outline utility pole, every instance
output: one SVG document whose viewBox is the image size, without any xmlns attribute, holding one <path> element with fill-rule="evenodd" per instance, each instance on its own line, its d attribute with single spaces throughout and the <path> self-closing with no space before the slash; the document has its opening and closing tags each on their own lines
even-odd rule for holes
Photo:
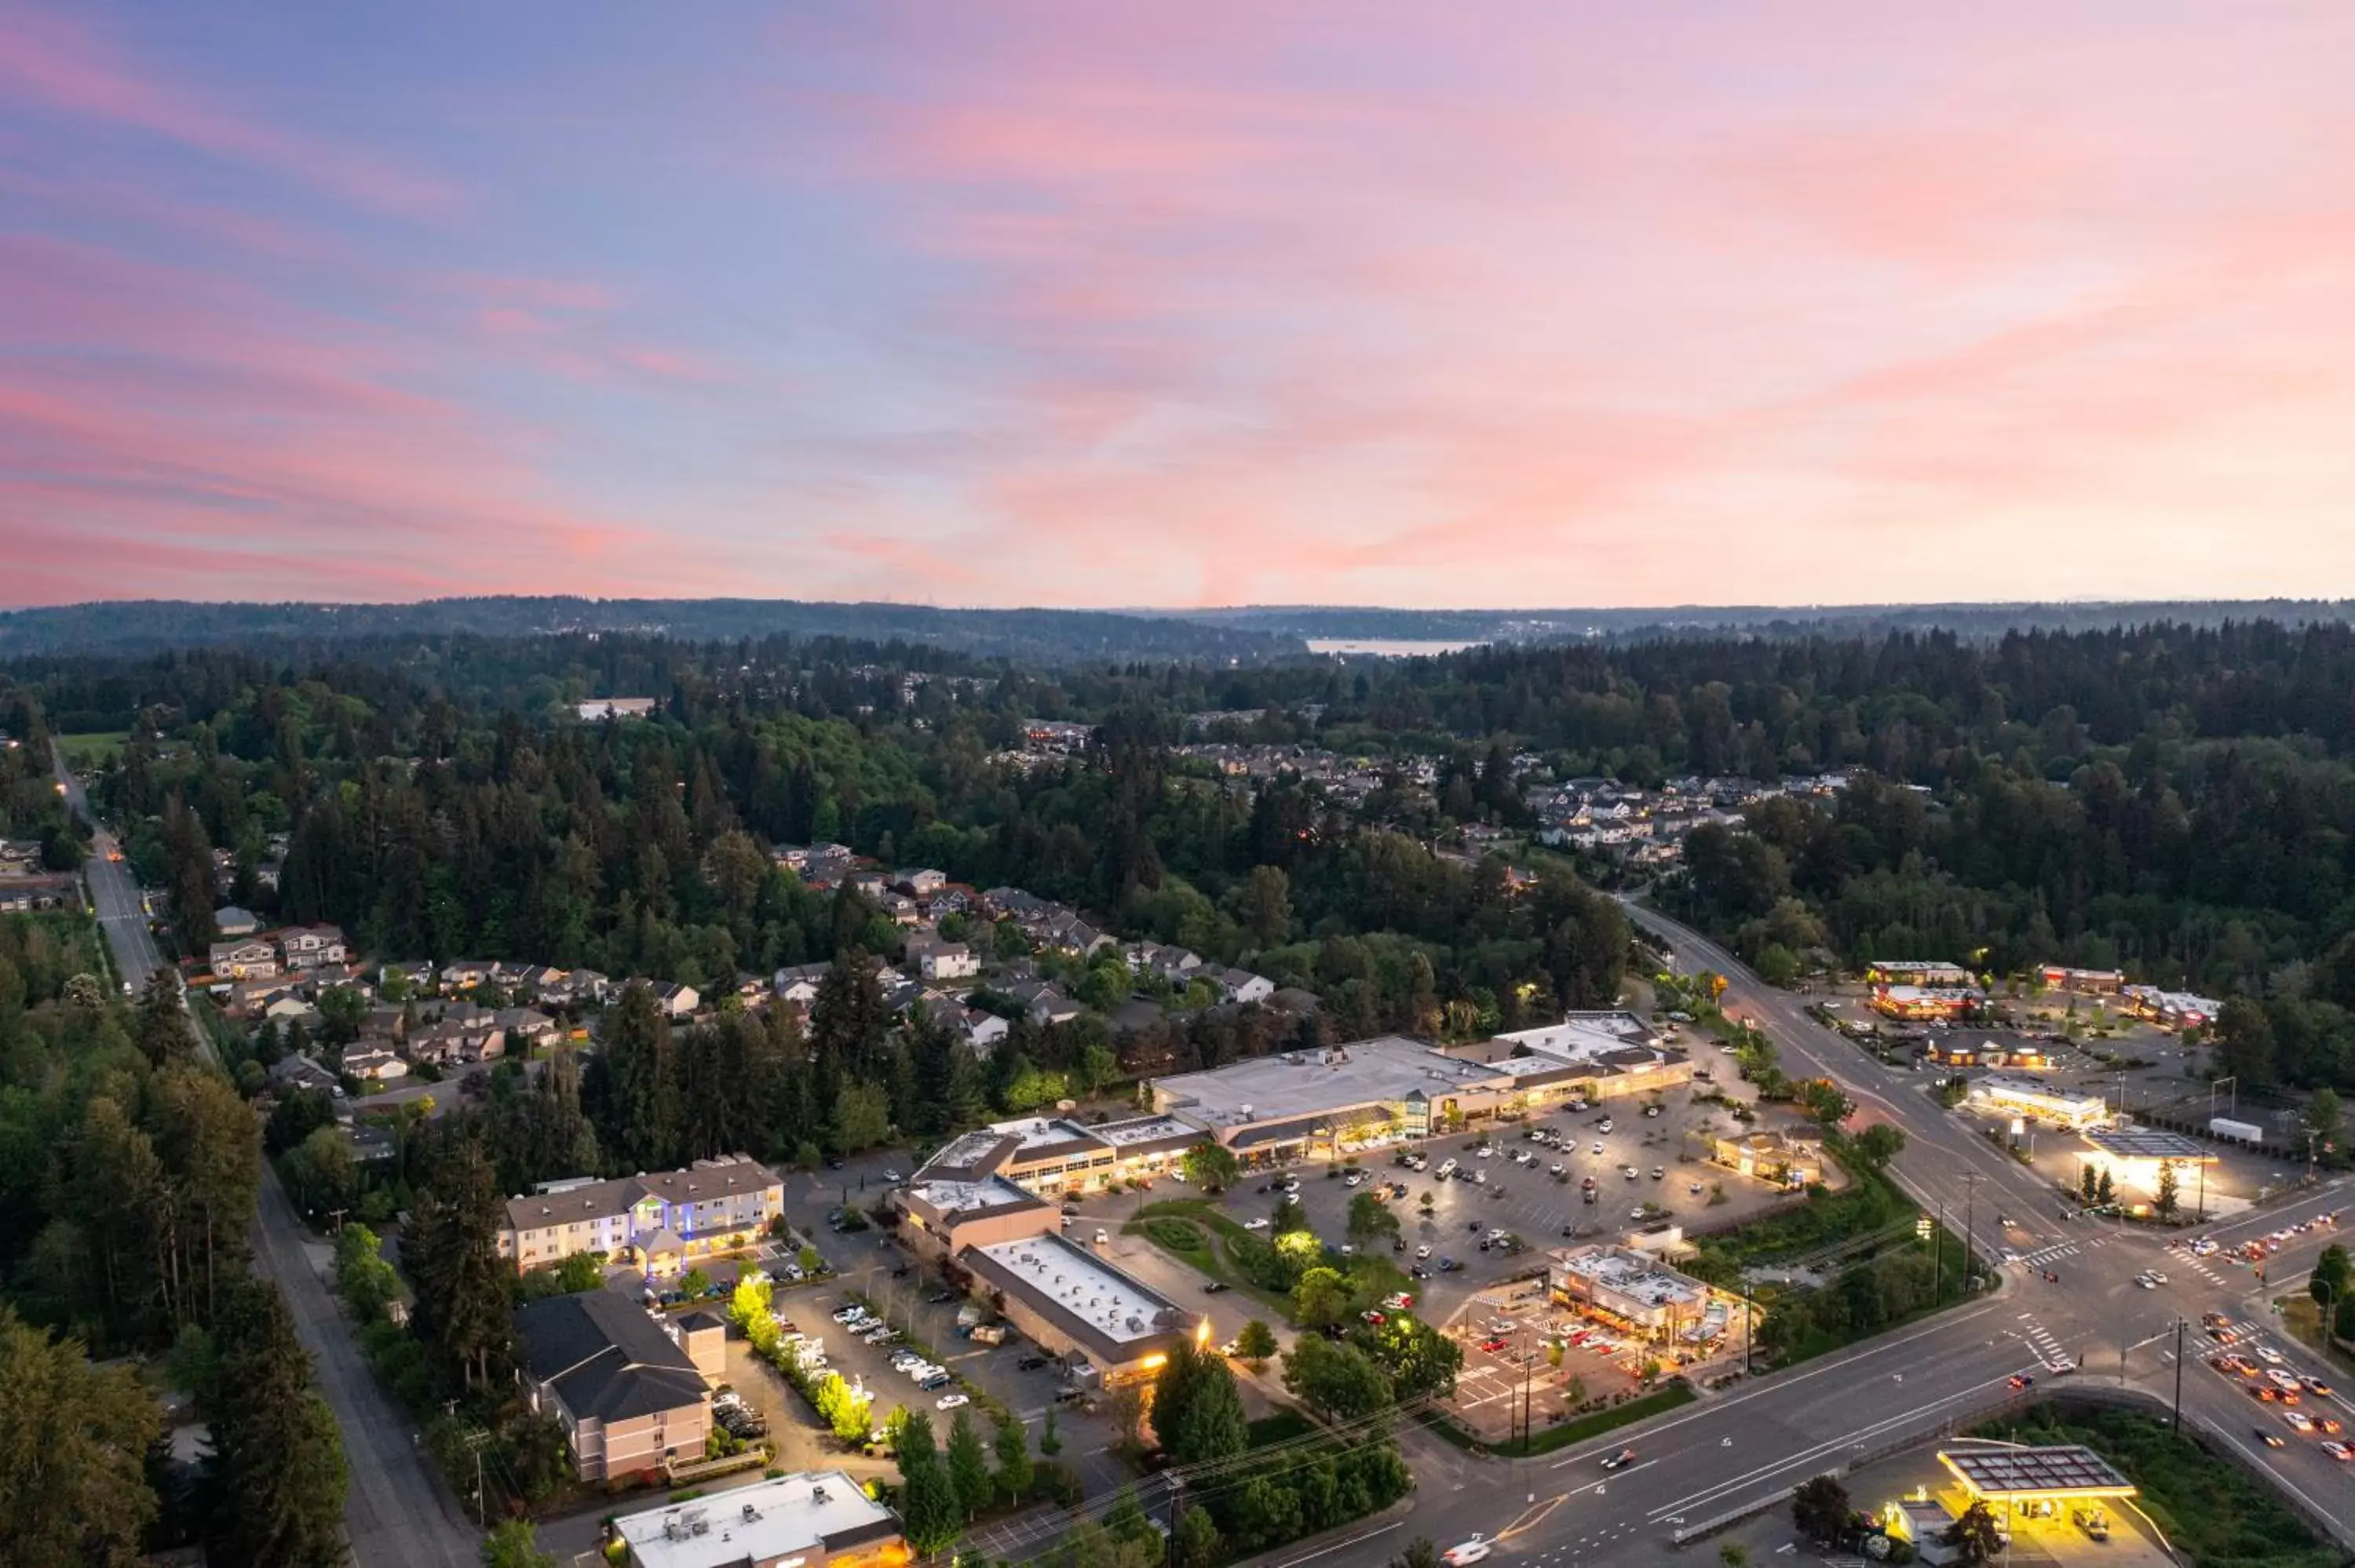
<svg viewBox="0 0 2355 1568">
<path fill-rule="evenodd" d="M 1976 1250 L 1975 1205 L 1977 1186 L 1984 1178 L 1980 1172 L 1966 1172 L 1962 1178 L 1966 1186 L 1966 1254 L 1963 1261 L 1967 1292 L 1976 1278 Z"/>
<path fill-rule="evenodd" d="M 487 1534 L 487 1499 L 484 1481 L 482 1450 L 489 1436 L 486 1431 L 477 1431 L 467 1434 L 466 1441 L 475 1458 L 477 1472 L 476 1496 L 478 1504 L 478 1524 Z"/>
<path fill-rule="evenodd" d="M 1933 1231 L 1934 1253 L 1934 1282 L 1933 1307 L 1942 1300 L 1943 1234 L 1945 1214 L 1943 1199 L 1939 1201 L 1936 1224 Z"/>
<path fill-rule="evenodd" d="M 2180 1433 L 2181 1398 L 2185 1322 L 2179 1315 L 2175 1324 L 2175 1387 L 2173 1414 L 2173 1429 Z"/>
</svg>

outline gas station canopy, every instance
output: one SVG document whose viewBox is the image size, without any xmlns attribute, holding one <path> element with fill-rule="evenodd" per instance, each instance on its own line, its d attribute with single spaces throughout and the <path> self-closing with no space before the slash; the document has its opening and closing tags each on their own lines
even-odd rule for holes
<svg viewBox="0 0 2355 1568">
<path fill-rule="evenodd" d="M 2036 1447 L 1995 1446 L 1940 1451 L 1938 1457 L 1974 1499 L 1985 1499 L 1992 1504 L 2133 1497 L 2137 1489 L 2101 1456 L 2079 1445 Z"/>
</svg>

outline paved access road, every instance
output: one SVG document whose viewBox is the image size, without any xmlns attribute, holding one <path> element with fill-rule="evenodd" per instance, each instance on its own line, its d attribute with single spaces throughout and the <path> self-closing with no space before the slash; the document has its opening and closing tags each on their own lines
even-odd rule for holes
<svg viewBox="0 0 2355 1568">
<path fill-rule="evenodd" d="M 351 1481 L 346 1510 L 346 1531 L 353 1561 L 363 1568 L 471 1568 L 480 1561 L 480 1536 L 430 1471 L 430 1461 L 413 1443 L 413 1425 L 377 1384 L 304 1245 L 309 1234 L 292 1208 L 272 1168 L 265 1164 L 251 1245 L 257 1267 L 282 1288 L 304 1345 L 314 1358 L 316 1381 L 336 1418 L 349 1463 Z M 126 863 L 111 859 L 113 839 L 94 822 L 84 790 L 59 754 L 54 762 L 71 810 L 95 828 L 97 851 L 85 865 L 86 881 L 123 977 L 136 993 L 163 961 Z M 210 1044 L 190 1021 L 201 1051 L 210 1056 Z"/>
<path fill-rule="evenodd" d="M 1834 1077 L 1859 1102 L 1860 1120 L 1890 1119 L 1908 1135 L 1892 1173 L 1913 1197 L 1974 1234 L 1983 1257 L 2013 1248 L 2024 1262 L 2000 1266 L 2001 1287 L 1984 1299 L 1925 1323 L 1704 1399 L 1674 1414 L 1537 1460 L 1482 1467 L 1445 1486 L 1424 1478 L 1405 1526 L 1321 1552 L 1319 1564 L 1383 1563 L 1409 1533 L 1429 1535 L 1443 1547 L 1478 1531 L 1501 1540 L 1496 1561 L 1527 1560 L 1547 1568 L 1668 1560 L 1672 1531 L 1723 1514 L 1861 1456 L 1935 1434 L 1945 1422 L 2006 1399 L 2011 1376 L 2126 1383 L 2171 1399 L 2176 1387 L 2176 1321 L 2188 1320 L 2180 1391 L 2186 1416 L 2202 1418 L 2249 1460 L 2355 1544 L 2355 1478 L 2230 1377 L 2205 1367 L 2199 1316 L 2211 1309 L 2269 1330 L 2264 1290 L 2246 1269 L 2191 1257 L 2149 1233 L 2073 1215 L 2056 1193 L 1932 1097 L 1924 1077 L 1889 1068 L 1814 1022 L 1796 999 L 1766 987 L 1723 948 L 1646 909 L 1631 916 L 1669 943 L 1678 969 L 1726 975 L 1728 1011 L 1755 1019 L 1777 1044 L 1787 1072 Z M 2355 1205 L 2355 1191 L 2334 1183 L 2208 1231 L 2228 1244 Z M 2307 1230 L 2269 1268 L 2275 1289 L 2333 1233 Z M 2287 1371 L 2332 1378 L 2302 1346 L 2265 1332 Z M 2343 1394 L 2307 1400 L 2307 1414 L 2336 1413 L 2355 1430 L 2355 1408 Z M 1625 1446 L 1636 1452 L 1628 1467 L 1606 1474 L 1600 1461 Z M 2168 1274 L 2165 1286 L 2145 1290 L 2134 1277 L 2154 1266 Z M 2255 1428 L 2278 1431 L 2289 1441 L 2280 1451 L 2260 1446 Z"/>
</svg>

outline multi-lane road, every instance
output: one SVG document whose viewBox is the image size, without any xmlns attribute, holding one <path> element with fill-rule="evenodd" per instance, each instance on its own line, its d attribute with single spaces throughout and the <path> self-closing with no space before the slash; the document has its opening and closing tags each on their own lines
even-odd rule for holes
<svg viewBox="0 0 2355 1568">
<path fill-rule="evenodd" d="M 1859 1118 L 1893 1121 L 1908 1139 L 1891 1173 L 1928 1210 L 1942 1205 L 1957 1234 L 1968 1226 L 1998 1285 L 1976 1302 L 1829 1357 L 1739 1384 L 1654 1422 L 1512 1467 L 1418 1457 L 1419 1496 L 1405 1523 L 1320 1554 L 1320 1565 L 1387 1562 L 1405 1533 L 1427 1534 L 1444 1546 L 1478 1531 L 1499 1540 L 1498 1561 L 1525 1560 L 1550 1567 L 1666 1559 L 1675 1532 L 1742 1510 L 1815 1475 L 1892 1448 L 2010 1396 L 2010 1378 L 2129 1386 L 2173 1399 L 2177 1320 L 2185 1319 L 2182 1407 L 2355 1545 L 2355 1477 L 2246 1393 L 2243 1380 L 2210 1370 L 2199 1317 L 2211 1309 L 2270 1330 L 2264 1290 L 2245 1268 L 2192 1256 L 2149 1233 L 2076 1215 L 2051 1189 L 1937 1103 L 1922 1077 L 1891 1069 L 1814 1022 L 1796 999 L 1767 987 L 1721 947 L 1646 909 L 1632 916 L 1668 944 L 1679 969 L 1726 975 L 1728 1011 L 1755 1019 L 1775 1043 L 1788 1072 L 1835 1078 L 1858 1103 Z M 2355 1191 L 2331 1184 L 2203 1231 L 2230 1245 L 2355 1206 Z M 2307 1266 L 2336 1231 L 2303 1230 L 2268 1266 L 2275 1286 Z M 2290 1372 L 2327 1375 L 2316 1358 L 2293 1341 L 2266 1333 Z M 2355 1406 L 2339 1395 L 2307 1401 L 2309 1414 L 2331 1410 L 2355 1428 Z M 1636 1451 L 1632 1464 L 1606 1474 L 1599 1461 L 1626 1446 Z M 2252 1434 L 2262 1427 L 2289 1439 L 2282 1450 L 2264 1448 Z M 2166 1284 L 2146 1290 L 2135 1277 L 2157 1267 Z M 1997 1262 L 2008 1247 L 2022 1261 Z"/>
<path fill-rule="evenodd" d="M 352 1558 L 361 1567 L 469 1568 L 480 1561 L 480 1538 L 456 1503 L 432 1476 L 410 1420 L 387 1398 L 366 1366 L 305 1245 L 308 1234 L 267 1164 L 250 1242 L 257 1266 L 281 1287 L 302 1340 L 314 1358 L 317 1380 L 340 1427 L 351 1475 L 345 1523 Z M 91 812 L 82 786 L 59 755 L 54 763 L 69 805 L 96 832 L 95 852 L 84 870 L 96 912 L 123 980 L 136 993 L 164 960 L 154 939 L 139 891 L 125 864 L 112 858 L 114 842 Z M 210 1055 L 209 1044 L 190 1022 L 200 1050 Z"/>
</svg>

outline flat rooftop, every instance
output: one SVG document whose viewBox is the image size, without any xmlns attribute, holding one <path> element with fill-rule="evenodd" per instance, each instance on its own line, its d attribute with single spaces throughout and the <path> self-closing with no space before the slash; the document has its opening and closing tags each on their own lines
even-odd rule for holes
<svg viewBox="0 0 2355 1568">
<path fill-rule="evenodd" d="M 1649 1024 L 1631 1012 L 1613 1011 L 1575 1012 L 1567 1015 L 1561 1022 L 1495 1036 L 1496 1042 L 1517 1047 L 1526 1047 L 1534 1054 L 1576 1063 L 1591 1062 L 1604 1054 L 1634 1045 L 1647 1046 L 1661 1044 Z"/>
<path fill-rule="evenodd" d="M 1188 1122 L 1168 1116 L 1147 1116 L 1099 1124 L 1088 1129 L 1092 1135 L 1117 1149 L 1124 1149 L 1144 1144 L 1176 1140 L 1193 1141 L 1201 1139 L 1201 1130 Z"/>
<path fill-rule="evenodd" d="M 1049 1234 L 968 1249 L 964 1256 L 985 1258 L 1041 1300 L 1051 1302 L 1112 1344 L 1124 1345 L 1167 1333 L 1182 1325 L 1183 1315 L 1175 1304 L 1137 1280 L 1058 1235 Z"/>
<path fill-rule="evenodd" d="M 1697 1302 L 1706 1295 L 1705 1287 L 1699 1282 L 1638 1253 L 1618 1249 L 1593 1247 L 1557 1251 L 1554 1261 L 1563 1269 L 1598 1286 L 1652 1307 Z"/>
<path fill-rule="evenodd" d="M 908 1196 L 930 1206 L 944 1217 L 952 1218 L 1000 1210 L 1050 1207 L 1041 1200 L 1004 1177 L 993 1175 L 975 1180 L 918 1180 L 908 1187 Z"/>
<path fill-rule="evenodd" d="M 2101 1456 L 2080 1445 L 2037 1447 L 1996 1446 L 1942 1449 L 1936 1457 L 1975 1495 L 1999 1499 L 2135 1495 L 2136 1488 Z"/>
<path fill-rule="evenodd" d="M 2106 1128 L 2089 1129 L 2081 1135 L 2094 1150 L 2121 1158 L 2146 1158 L 2176 1160 L 2213 1161 L 2216 1157 L 2207 1145 L 2187 1135 L 2161 1128 L 2136 1128 L 2121 1129 Z"/>
<path fill-rule="evenodd" d="M 1397 1103 L 1418 1088 L 1432 1097 L 1502 1085 L 1506 1078 L 1494 1065 L 1464 1062 L 1405 1036 L 1387 1035 L 1315 1052 L 1293 1052 L 1233 1063 L 1219 1068 L 1156 1080 L 1155 1092 L 1190 1120 L 1219 1128 L 1305 1118 L 1379 1103 Z"/>
<path fill-rule="evenodd" d="M 2078 1106 L 2104 1103 L 2099 1096 L 2075 1093 L 2051 1087 L 2035 1079 L 1991 1074 L 1973 1083 L 1970 1093 L 1986 1097 L 1998 1097 L 2060 1105 Z"/>
<path fill-rule="evenodd" d="M 783 1476 L 689 1503 L 661 1508 L 617 1518 L 613 1525 L 643 1568 L 725 1568 L 817 1550 L 831 1554 L 900 1535 L 900 1526 L 891 1511 L 869 1498 L 841 1471 L 807 1471 Z"/>
</svg>

